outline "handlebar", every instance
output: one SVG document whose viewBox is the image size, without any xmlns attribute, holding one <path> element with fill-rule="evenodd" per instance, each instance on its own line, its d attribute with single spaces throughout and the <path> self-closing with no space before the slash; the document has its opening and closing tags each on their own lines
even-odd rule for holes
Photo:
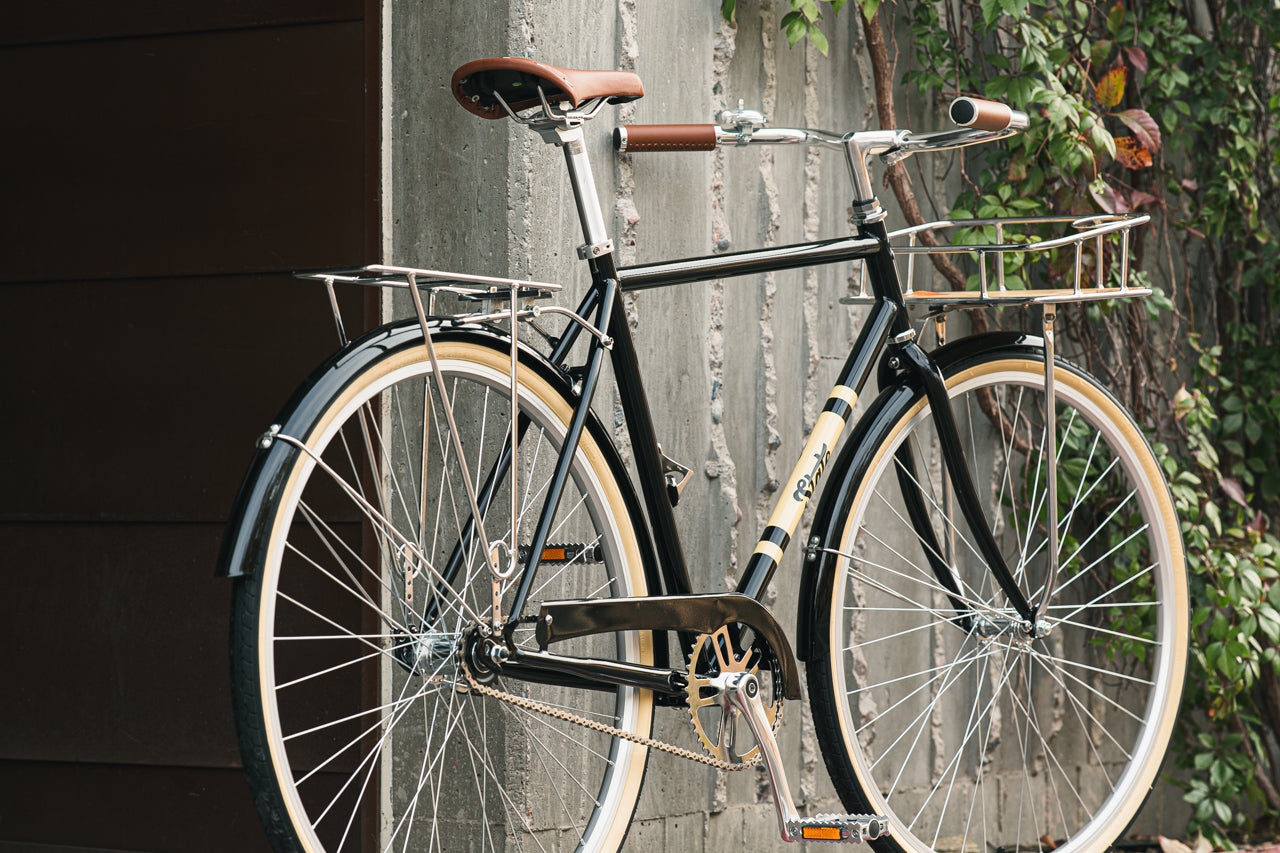
<svg viewBox="0 0 1280 853">
<path fill-rule="evenodd" d="M 949 116 L 953 122 L 961 127 L 994 132 L 1026 130 L 1029 126 L 1029 119 L 1026 113 L 1014 110 L 1002 103 L 966 97 L 958 97 L 949 105 Z"/>
<path fill-rule="evenodd" d="M 720 142 L 717 132 L 720 128 L 710 124 L 687 124 L 673 125 L 663 124 L 659 125 L 642 125 L 620 126 L 614 129 L 614 146 L 616 150 L 635 153 L 675 151 L 714 150 Z"/>
<path fill-rule="evenodd" d="M 750 110 L 726 110 L 720 114 L 720 124 L 652 125 L 626 125 L 614 129 L 614 147 L 620 152 L 710 151 L 718 147 L 757 144 L 815 144 L 844 148 L 855 147 L 867 154 L 879 154 L 888 162 L 895 162 L 917 152 L 949 149 L 1003 139 L 1029 127 L 1027 114 L 997 102 L 961 97 L 951 103 L 948 115 L 961 129 L 919 134 L 906 130 L 856 132 L 842 135 L 813 129 L 765 127 L 762 117 Z"/>
</svg>

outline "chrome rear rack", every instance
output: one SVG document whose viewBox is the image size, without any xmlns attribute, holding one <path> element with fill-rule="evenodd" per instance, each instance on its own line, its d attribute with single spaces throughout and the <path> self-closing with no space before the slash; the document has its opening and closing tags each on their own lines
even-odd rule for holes
<svg viewBox="0 0 1280 853">
<path fill-rule="evenodd" d="M 520 321 L 528 321 L 544 312 L 566 314 L 610 346 L 609 337 L 569 310 L 553 306 L 528 305 L 534 300 L 549 298 L 562 287 L 550 283 L 385 265 L 370 265 L 365 267 L 298 272 L 294 274 L 297 278 L 324 282 L 340 342 L 345 347 L 348 341 L 334 288 L 337 282 L 389 288 L 403 288 L 409 292 L 432 367 L 436 391 L 440 395 L 454 452 L 461 460 L 463 452 L 449 397 L 451 393 L 443 380 L 433 339 L 442 315 L 437 314 L 436 295 L 447 294 L 462 302 L 482 302 L 480 312 L 449 311 L 443 318 L 452 323 L 489 323 L 501 320 L 509 321 L 510 424 L 516 424 L 519 416 L 518 339 Z M 495 543 L 485 535 L 477 494 L 478 485 L 463 467 L 463 482 L 469 507 L 480 533 L 480 541 L 491 545 L 480 550 L 491 576 L 492 588 L 492 608 L 489 614 L 495 625 L 501 625 L 501 594 L 503 583 L 515 569 L 514 555 L 518 554 L 517 525 L 512 525 L 510 542 Z M 518 518 L 518 464 L 511 464 L 507 475 L 511 500 L 511 518 Z M 512 561 L 505 568 L 499 567 L 496 544 L 504 544 Z M 509 429 L 511 459 L 516 461 L 519 432 Z M 506 302 L 506 307 L 494 310 L 494 302 Z M 422 290 L 427 292 L 427 304 L 422 301 Z"/>
<path fill-rule="evenodd" d="M 483 276 L 453 272 L 384 265 L 369 265 L 364 267 L 298 272 L 294 273 L 294 277 L 332 283 L 339 282 L 381 287 L 404 288 L 414 286 L 432 291 L 444 292 L 468 301 L 509 299 L 514 290 L 520 299 L 544 299 L 561 289 L 561 285 L 528 280 Z"/>
<path fill-rule="evenodd" d="M 541 309 L 527 305 L 530 301 L 549 299 L 562 286 L 551 283 L 386 265 L 368 265 L 363 267 L 294 272 L 296 278 L 323 282 L 327 289 L 331 308 L 341 344 L 346 346 L 347 338 L 333 284 L 344 283 L 411 290 L 415 306 L 420 304 L 422 290 L 427 291 L 427 303 L 421 312 L 424 334 L 429 334 L 425 321 L 426 316 L 442 317 L 436 298 L 439 293 L 454 297 L 461 302 L 479 302 L 481 310 L 472 312 L 451 310 L 444 314 L 457 323 L 528 320 L 543 311 L 568 314 L 575 319 L 580 319 L 570 311 L 550 306 Z M 509 307 L 494 311 L 494 303 L 509 302 Z"/>
<path fill-rule="evenodd" d="M 1129 230 L 1150 221 L 1146 214 L 1102 215 L 1083 217 L 1061 216 L 1014 218 L 943 220 L 890 232 L 891 242 L 906 237 L 907 243 L 892 245 L 895 254 L 908 256 L 903 298 L 909 304 L 943 307 L 1006 306 L 1034 304 L 1048 305 L 1109 299 L 1144 297 L 1151 294 L 1151 288 L 1128 285 Z M 1074 277 L 1070 288 L 1050 288 L 1010 289 L 1006 287 L 1005 256 L 1011 253 L 1044 252 L 1069 247 L 1074 253 Z M 916 256 L 924 254 L 969 254 L 976 257 L 979 282 L 978 290 L 954 291 L 919 290 L 915 288 Z M 921 245 L 918 238 L 922 233 L 972 227 L 995 227 L 996 242 L 984 244 L 947 244 L 936 246 Z M 1062 237 L 1021 242 L 1007 242 L 1006 228 L 1020 226 L 1037 226 L 1047 224 L 1065 224 L 1079 231 Z M 858 294 L 840 299 L 842 304 L 869 304 L 875 300 L 867 289 L 867 274 L 863 266 Z M 1113 244 L 1111 264 L 1119 263 L 1118 285 L 1107 286 L 1108 241 Z M 1086 255 L 1092 258 L 1091 276 L 1085 281 Z M 989 269 L 988 257 L 994 257 L 993 269 Z"/>
</svg>

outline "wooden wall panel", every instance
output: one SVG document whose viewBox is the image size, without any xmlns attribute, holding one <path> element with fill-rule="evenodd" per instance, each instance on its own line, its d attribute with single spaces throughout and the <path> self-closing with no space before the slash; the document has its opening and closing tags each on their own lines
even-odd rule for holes
<svg viewBox="0 0 1280 853">
<path fill-rule="evenodd" d="M 363 15 L 362 0 L 275 0 L 265 3 L 258 0 L 223 0 L 217 3 L 172 3 L 159 0 L 116 0 L 106 3 L 77 0 L 10 0 L 0 6 L 0 46 L 179 33 L 340 21 L 360 21 Z"/>
<path fill-rule="evenodd" d="M 377 261 L 377 4 L 363 0 L 232 0 L 217 4 L 21 0 L 0 7 L 0 158 L 4 159 L 6 200 L 0 215 L 0 331 L 7 346 L 0 386 L 0 550 L 6 593 L 0 600 L 0 670 L 0 853 L 266 850 L 235 747 L 228 680 L 227 637 L 231 584 L 211 576 L 223 525 L 256 437 L 272 420 L 293 389 L 337 344 L 322 288 L 288 277 L 295 268 Z M 361 329 L 367 293 L 347 292 L 348 331 Z"/>
<path fill-rule="evenodd" d="M 296 386 L 339 345 L 323 285 L 277 274 L 72 283 L 0 285 L 0 335 L 9 351 L 0 387 L 13 416 L 0 417 L 0 447 L 23 451 L 8 453 L 0 496 L 0 520 L 124 522 L 197 521 L 222 523 L 252 454 L 254 439 L 267 429 Z M 349 329 L 360 327 L 362 291 L 352 286 L 341 291 Z M 344 228 L 358 231 L 360 219 L 348 216 Z"/>
<path fill-rule="evenodd" d="M 60 763 L 0 761 L 0 853 L 121 853 L 126 850 L 158 853 L 267 853 L 270 849 L 254 812 L 241 771 L 198 768 L 78 765 L 72 774 Z"/>
<path fill-rule="evenodd" d="M 349 227 L 364 205 L 364 134 L 363 25 L 356 22 L 10 48 L 0 52 L 0 87 L 5 104 L 0 126 L 4 162 L 21 166 L 6 171 L 6 227 L 0 231 L 0 281 L 62 281 L 288 270 L 303 265 L 339 265 L 362 261 L 363 233 Z"/>
<path fill-rule="evenodd" d="M 13 635 L 6 645 L 5 680 L 22 688 L 7 691 L 0 735 L 0 759 L 179 766 L 234 767 L 240 764 L 233 726 L 227 656 L 231 582 L 213 577 L 212 568 L 222 532 L 220 524 L 0 524 L 0 551 L 15 574 L 0 601 L 0 620 Z M 314 587 L 306 599 L 333 613 L 346 602 L 337 586 L 317 590 L 335 597 L 326 604 L 316 601 Z M 359 548 L 359 521 L 335 528 L 355 548 Z"/>
</svg>

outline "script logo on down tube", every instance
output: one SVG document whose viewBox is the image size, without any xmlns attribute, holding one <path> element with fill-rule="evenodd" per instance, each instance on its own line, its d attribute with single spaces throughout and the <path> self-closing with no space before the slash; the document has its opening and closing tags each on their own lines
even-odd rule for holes
<svg viewBox="0 0 1280 853">
<path fill-rule="evenodd" d="M 821 475 L 830 454 L 827 444 L 824 443 L 819 451 L 814 453 L 815 465 L 809 473 L 799 478 L 793 493 L 793 499 L 798 502 L 804 502 L 811 498 L 817 482 Z"/>
</svg>

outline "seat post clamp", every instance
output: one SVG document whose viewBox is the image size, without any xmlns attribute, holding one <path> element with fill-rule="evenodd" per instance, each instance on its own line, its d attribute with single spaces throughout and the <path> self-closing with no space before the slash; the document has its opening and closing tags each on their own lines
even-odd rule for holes
<svg viewBox="0 0 1280 853">
<path fill-rule="evenodd" d="M 603 255 L 610 253 L 615 249 L 611 239 L 607 239 L 598 243 L 589 245 L 583 245 L 577 249 L 577 253 L 580 259 L 585 260 L 597 258 Z"/>
</svg>

